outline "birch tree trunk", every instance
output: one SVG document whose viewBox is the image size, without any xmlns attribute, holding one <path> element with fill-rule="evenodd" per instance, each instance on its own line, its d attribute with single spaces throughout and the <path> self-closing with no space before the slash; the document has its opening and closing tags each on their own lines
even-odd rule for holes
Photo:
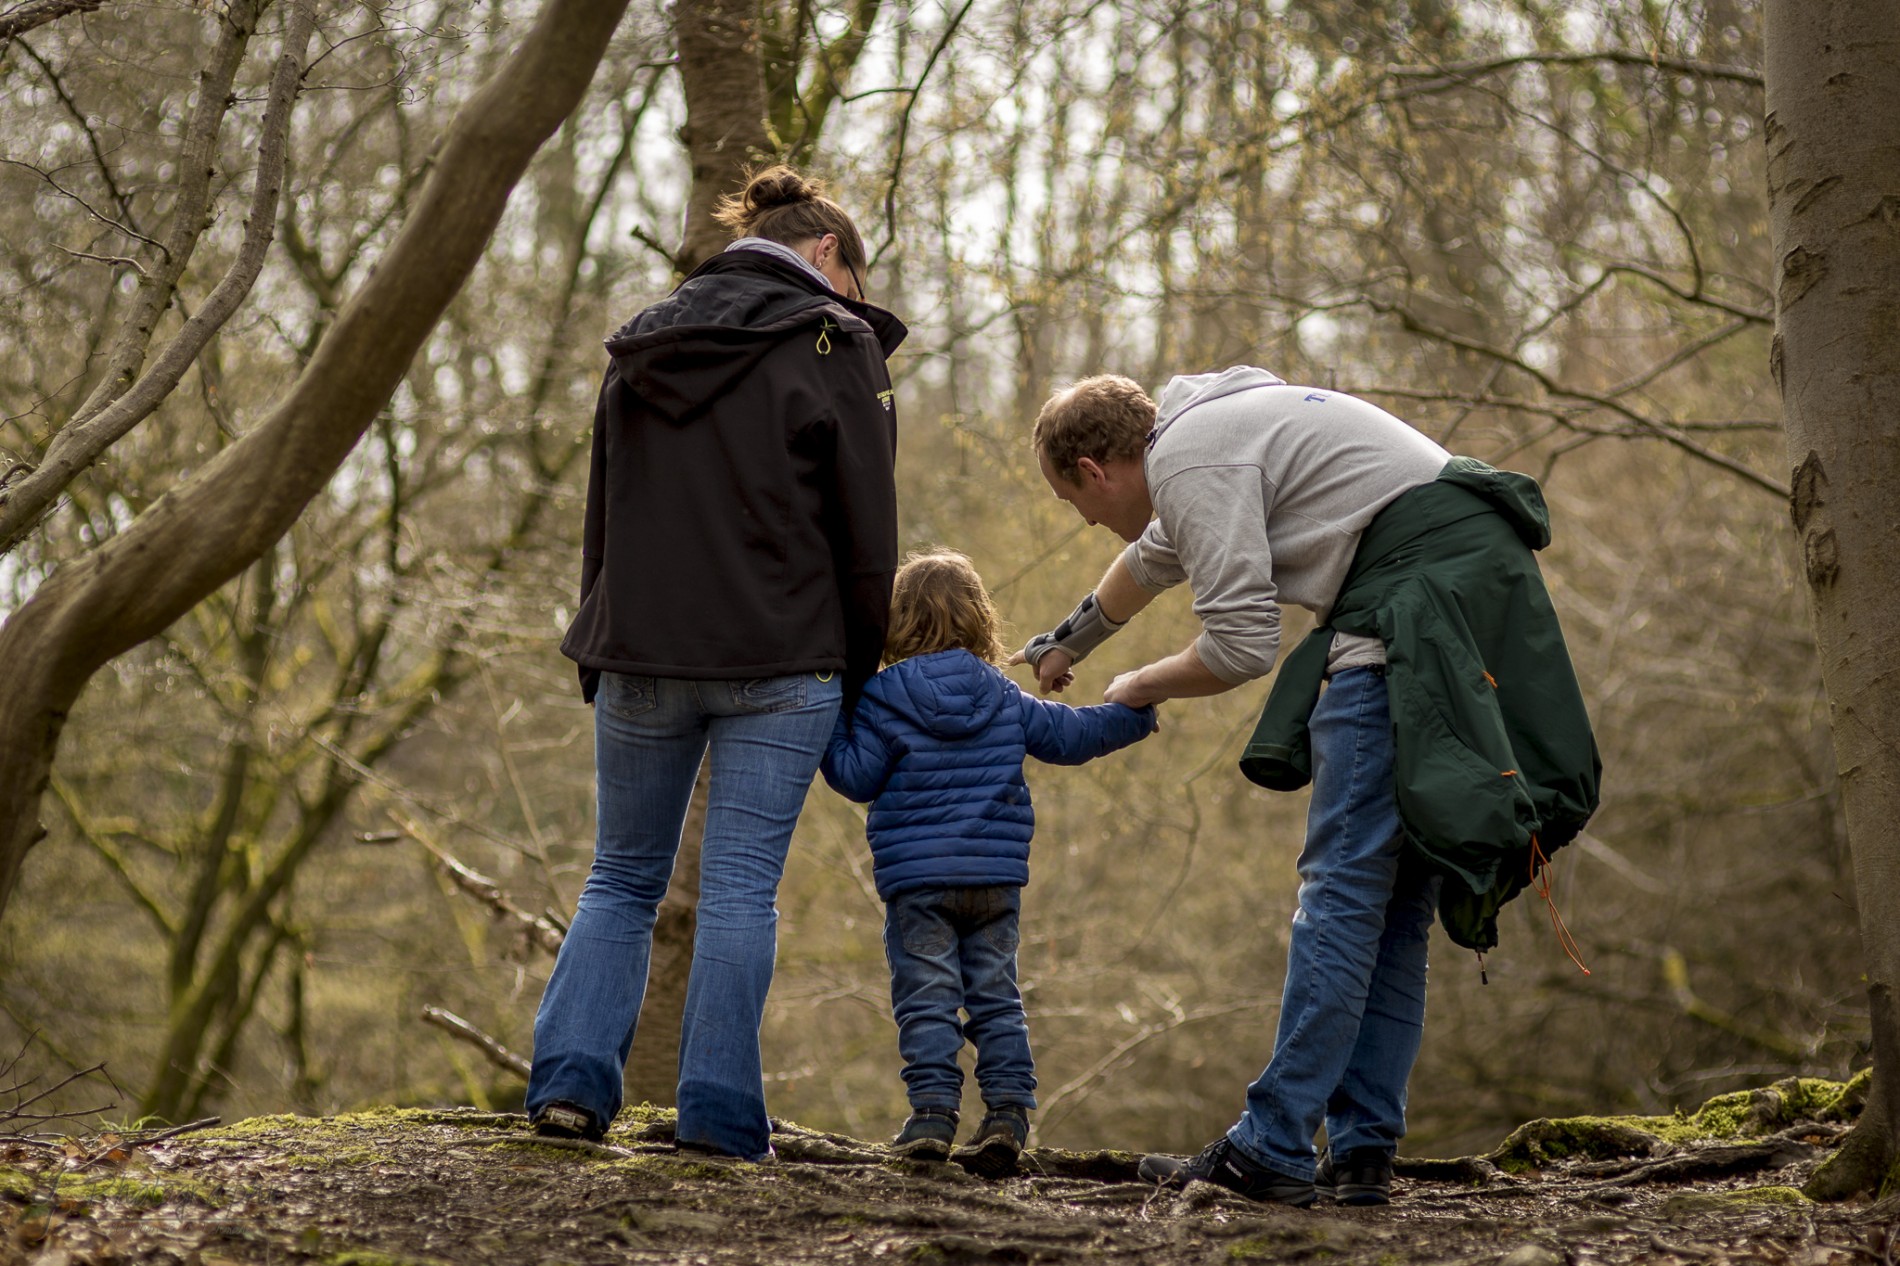
<svg viewBox="0 0 1900 1266">
<path fill-rule="evenodd" d="M 6 664 L 7 689 L 0 693 L 0 914 L 6 907 L 28 850 L 44 834 L 38 814 L 65 719 L 90 677 L 109 660 L 155 635 L 263 554 L 320 492 L 395 390 L 411 360 L 483 253 L 515 184 L 538 148 L 578 104 L 626 7 L 626 0 L 548 0 L 519 47 L 455 117 L 415 211 L 372 276 L 350 302 L 275 412 L 141 515 L 130 527 L 89 556 L 62 567 L 0 629 L 0 664 Z"/>
<path fill-rule="evenodd" d="M 1851 846 L 1872 1026 L 1874 1081 L 1864 1114 L 1841 1152 L 1809 1181 L 1809 1195 L 1835 1199 L 1894 1186 L 1900 1093 L 1900 690 L 1900 421 L 1900 0 L 1768 0 L 1765 8 L 1768 179 L 1776 273 L 1776 327 L 1770 364 L 1782 392 L 1793 487 L 1791 509 L 1804 560 Z"/>
</svg>

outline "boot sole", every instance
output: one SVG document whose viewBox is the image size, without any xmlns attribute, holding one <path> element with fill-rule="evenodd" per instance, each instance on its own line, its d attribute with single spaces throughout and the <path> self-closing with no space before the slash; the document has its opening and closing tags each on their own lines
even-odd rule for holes
<svg viewBox="0 0 1900 1266">
<path fill-rule="evenodd" d="M 898 1158 L 912 1161 L 938 1163 L 948 1160 L 951 1155 L 951 1144 L 936 1140 L 920 1140 L 900 1146 L 893 1146 L 890 1150 Z"/>
<path fill-rule="evenodd" d="M 989 1179 L 998 1179 L 1016 1176 L 1020 1167 L 1020 1149 L 1007 1141 L 993 1139 L 981 1144 L 968 1146 L 956 1150 L 952 1157 L 962 1168 L 976 1176 Z"/>
</svg>

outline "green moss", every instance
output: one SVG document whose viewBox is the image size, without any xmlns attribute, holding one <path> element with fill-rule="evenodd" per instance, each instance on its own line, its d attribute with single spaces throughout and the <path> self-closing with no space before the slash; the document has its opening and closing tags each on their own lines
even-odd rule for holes
<svg viewBox="0 0 1900 1266">
<path fill-rule="evenodd" d="M 36 1178 L 27 1172 L 10 1166 L 0 1165 L 0 1196 L 19 1198 L 23 1199 L 31 1195 L 38 1184 Z"/>
<path fill-rule="evenodd" d="M 282 1163 L 302 1169 L 315 1170 L 331 1170 L 341 1168 L 356 1168 L 397 1163 L 393 1156 L 362 1144 L 345 1144 L 320 1153 L 291 1153 L 280 1157 Z"/>
<path fill-rule="evenodd" d="M 1664 1211 L 1673 1216 L 1719 1212 L 1740 1207 L 1780 1207 L 1803 1206 L 1813 1203 L 1797 1189 L 1784 1186 L 1765 1186 L 1727 1191 L 1689 1192 L 1670 1197 L 1664 1204 Z"/>
<path fill-rule="evenodd" d="M 374 1250 L 349 1250 L 324 1258 L 324 1266 L 446 1266 L 439 1259 L 412 1257 L 385 1253 Z"/>
<path fill-rule="evenodd" d="M 127 1176 L 89 1177 L 82 1175 L 61 1175 L 56 1180 L 55 1191 L 59 1197 L 85 1201 L 114 1200 L 145 1208 L 155 1208 L 173 1199 L 188 1200 L 214 1207 L 219 1203 L 208 1186 L 194 1180 L 171 1176 L 162 1181 Z"/>
<path fill-rule="evenodd" d="M 1637 1118 L 1587 1117 L 1533 1120 L 1515 1130 L 1489 1158 L 1507 1173 L 1521 1173 L 1558 1160 L 1571 1159 L 1601 1160 L 1627 1156 L 1649 1155 L 1659 1143 L 1655 1132 L 1642 1128 Z"/>
<path fill-rule="evenodd" d="M 1304 1256 L 1330 1255 L 1331 1249 L 1311 1247 L 1315 1240 L 1322 1244 L 1330 1238 L 1326 1230 L 1315 1230 L 1309 1235 L 1297 1230 L 1289 1229 L 1252 1235 L 1237 1240 L 1228 1246 L 1225 1256 L 1230 1261 L 1278 1259 L 1293 1254 Z"/>
<path fill-rule="evenodd" d="M 1745 1205 L 1798 1206 L 1812 1203 L 1799 1189 L 1788 1186 L 1764 1186 L 1740 1189 L 1726 1194 L 1731 1202 Z"/>
<path fill-rule="evenodd" d="M 1767 1135 L 1802 1120 L 1826 1120 L 1857 1111 L 1865 1092 L 1856 1088 L 1866 1073 L 1845 1084 L 1817 1078 L 1788 1078 L 1767 1087 L 1716 1095 L 1692 1112 L 1660 1116 L 1589 1116 L 1533 1121 L 1513 1132 L 1490 1158 L 1507 1173 L 1519 1173 L 1562 1159 L 1600 1159 L 1647 1154 L 1658 1141 L 1670 1144 Z"/>
</svg>

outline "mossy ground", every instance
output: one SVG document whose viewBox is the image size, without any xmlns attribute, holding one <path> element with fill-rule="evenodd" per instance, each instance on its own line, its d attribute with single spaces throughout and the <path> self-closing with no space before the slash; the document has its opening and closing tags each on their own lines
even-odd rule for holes
<svg viewBox="0 0 1900 1266">
<path fill-rule="evenodd" d="M 1810 1205 L 1797 1192 L 1813 1159 L 1691 1185 L 1643 1180 L 1650 1148 L 1676 1155 L 1762 1133 L 1791 1116 L 1827 1114 L 1840 1088 L 1801 1082 L 1719 1099 L 1676 1118 L 1588 1118 L 1529 1126 L 1492 1157 L 1523 1156 L 1525 1177 L 1503 1175 L 1480 1157 L 1401 1177 L 1389 1208 L 1295 1210 L 1254 1204 L 1208 1186 L 1165 1192 L 1133 1181 L 1133 1153 L 1032 1151 L 1022 1177 L 990 1184 L 952 1167 L 893 1162 L 881 1146 L 785 1126 L 778 1164 L 756 1165 L 685 1158 L 670 1149 L 671 1113 L 644 1107 L 624 1113 L 599 1152 L 536 1143 L 519 1117 L 463 1110 L 382 1110 L 327 1118 L 265 1117 L 124 1151 L 120 1161 L 0 1144 L 0 1266 L 17 1266 L 62 1252 L 73 1266 L 134 1261 L 334 1266 L 433 1266 L 476 1262 L 677 1263 L 1011 1262 L 1180 1266 L 1252 1261 L 1349 1262 L 1368 1266 L 1497 1260 L 1523 1243 L 1530 1226 L 1561 1256 L 1602 1266 L 1658 1260 L 1658 1243 L 1683 1248 L 1682 1258 L 1847 1261 L 1872 1255 L 1891 1216 L 1874 1208 Z"/>
<path fill-rule="evenodd" d="M 1865 1095 L 1867 1073 L 1845 1083 L 1812 1078 L 1789 1078 L 1766 1087 L 1714 1096 L 1693 1112 L 1663 1116 L 1589 1116 L 1531 1121 L 1513 1133 L 1489 1158 L 1508 1173 L 1526 1173 L 1553 1161 L 1569 1159 L 1601 1160 L 1658 1153 L 1670 1147 L 1766 1136 L 1805 1120 L 1825 1124 L 1851 1117 Z"/>
</svg>

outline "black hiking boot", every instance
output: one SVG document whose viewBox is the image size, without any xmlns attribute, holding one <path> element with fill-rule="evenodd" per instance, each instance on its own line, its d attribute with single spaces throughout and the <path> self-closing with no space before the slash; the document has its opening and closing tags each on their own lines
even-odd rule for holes
<svg viewBox="0 0 1900 1266">
<path fill-rule="evenodd" d="M 1319 1158 L 1314 1185 L 1321 1195 L 1331 1197 L 1337 1204 L 1347 1206 L 1368 1206 L 1390 1204 L 1394 1159 L 1384 1149 L 1374 1145 L 1349 1149 L 1337 1163 L 1330 1148 Z"/>
<path fill-rule="evenodd" d="M 1309 1207 L 1316 1199 L 1315 1183 L 1281 1174 L 1255 1162 L 1223 1135 L 1189 1160 L 1160 1155 L 1150 1155 L 1143 1158 L 1137 1171 L 1144 1180 L 1167 1186 L 1182 1187 L 1195 1180 L 1213 1183 L 1255 1201 L 1290 1205 L 1299 1208 Z"/>
<path fill-rule="evenodd" d="M 914 1110 L 901 1131 L 890 1146 L 893 1153 L 903 1158 L 916 1161 L 941 1162 L 949 1158 L 957 1130 L 960 1115 L 952 1110 L 923 1108 Z"/>
<path fill-rule="evenodd" d="M 603 1141 L 606 1130 L 591 1111 L 565 1101 L 554 1101 L 544 1106 L 533 1118 L 531 1123 L 534 1133 L 545 1138 L 579 1139 L 591 1142 Z"/>
<path fill-rule="evenodd" d="M 953 1159 L 968 1172 L 987 1179 L 1001 1179 L 1018 1173 L 1021 1153 L 1027 1142 L 1028 1128 L 1027 1109 L 1019 1105 L 1004 1105 L 987 1111 L 974 1140 L 954 1152 Z"/>
</svg>

